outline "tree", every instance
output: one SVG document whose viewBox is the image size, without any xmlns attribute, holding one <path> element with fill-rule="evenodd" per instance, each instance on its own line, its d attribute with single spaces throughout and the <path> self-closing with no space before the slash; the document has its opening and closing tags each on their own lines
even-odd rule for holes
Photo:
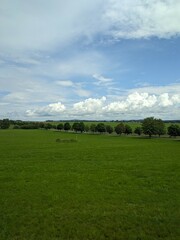
<svg viewBox="0 0 180 240">
<path fill-rule="evenodd" d="M 98 123 L 96 127 L 96 131 L 100 133 L 106 132 L 106 128 L 104 123 Z"/>
<path fill-rule="evenodd" d="M 175 124 L 171 124 L 168 128 L 168 135 L 170 136 L 177 137 L 175 136 L 180 136 L 180 129 L 179 125 Z"/>
<path fill-rule="evenodd" d="M 90 127 L 90 131 L 94 133 L 95 131 L 96 133 L 96 125 L 95 124 L 91 124 Z"/>
<path fill-rule="evenodd" d="M 85 127 L 85 132 L 89 132 L 90 129 L 89 125 L 86 124 Z"/>
<path fill-rule="evenodd" d="M 54 128 L 53 127 L 53 125 L 49 123 L 46 123 L 44 127 L 46 130 Z"/>
<path fill-rule="evenodd" d="M 81 133 L 84 132 L 85 128 L 85 126 L 83 122 L 74 122 L 72 126 L 72 129 L 77 132 L 80 131 Z"/>
<path fill-rule="evenodd" d="M 76 133 L 78 131 L 79 127 L 79 123 L 78 122 L 74 122 L 72 126 L 72 131 L 73 129 Z"/>
<path fill-rule="evenodd" d="M 69 122 L 65 122 L 67 123 L 64 123 L 64 130 L 68 131 L 69 130 L 71 129 L 71 126 Z"/>
<path fill-rule="evenodd" d="M 123 123 L 119 123 L 115 128 L 115 132 L 120 135 L 125 132 L 125 127 Z"/>
<path fill-rule="evenodd" d="M 126 124 L 125 126 L 125 130 L 124 133 L 127 134 L 127 135 L 132 134 L 132 130 L 131 126 L 130 126 Z"/>
<path fill-rule="evenodd" d="M 165 126 L 164 122 L 160 119 L 155 119 L 154 117 L 151 117 L 144 119 L 142 123 L 142 127 L 143 131 L 144 134 L 149 135 L 150 139 L 152 135 L 160 135 L 158 136 L 165 134 L 166 132 Z"/>
<path fill-rule="evenodd" d="M 156 134 L 160 135 L 158 136 L 160 137 L 162 135 L 166 134 L 166 130 L 164 122 L 160 119 L 154 119 L 156 127 Z"/>
<path fill-rule="evenodd" d="M 140 136 L 141 135 L 143 131 L 141 127 L 136 127 L 134 131 L 134 133 L 139 135 Z"/>
<path fill-rule="evenodd" d="M 2 119 L 4 120 L 0 120 L 0 128 L 3 129 L 8 129 L 10 126 L 10 120 L 8 119 Z"/>
<path fill-rule="evenodd" d="M 59 123 L 57 126 L 58 131 L 59 130 L 63 130 L 63 126 L 64 127 L 62 123 Z"/>
<path fill-rule="evenodd" d="M 106 125 L 106 132 L 110 134 L 113 132 L 113 127 L 109 125 Z"/>
<path fill-rule="evenodd" d="M 142 123 L 142 127 L 143 131 L 144 134 L 149 135 L 150 139 L 152 135 L 156 135 L 157 134 L 157 130 L 156 123 L 154 117 L 147 117 L 149 118 L 145 118 Z"/>
<path fill-rule="evenodd" d="M 81 133 L 84 132 L 85 128 L 85 126 L 84 122 L 79 122 L 79 130 Z"/>
</svg>

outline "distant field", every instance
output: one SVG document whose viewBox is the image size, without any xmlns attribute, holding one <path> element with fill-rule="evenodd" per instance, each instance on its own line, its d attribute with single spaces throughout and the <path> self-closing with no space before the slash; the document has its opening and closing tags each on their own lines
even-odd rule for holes
<svg viewBox="0 0 180 240">
<path fill-rule="evenodd" d="M 134 240 L 155 240 L 159 239 L 168 240 L 179 240 L 179 205 L 180 201 L 179 188 L 179 180 L 180 138 L 155 138 L 151 139 L 135 137 L 64 133 L 55 131 L 37 130 L 0 130 L 0 240 L 46 240 L 65 239 L 98 240 L 111 239 Z M 65 142 L 56 142 L 57 138 L 65 140 Z M 71 139 L 77 140 L 77 142 L 67 142 Z"/>
</svg>

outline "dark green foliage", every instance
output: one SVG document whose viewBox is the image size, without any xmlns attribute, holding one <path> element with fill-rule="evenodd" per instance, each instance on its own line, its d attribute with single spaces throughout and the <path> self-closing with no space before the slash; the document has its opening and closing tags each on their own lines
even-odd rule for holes
<svg viewBox="0 0 180 240">
<path fill-rule="evenodd" d="M 157 133 L 156 130 L 156 125 L 154 119 L 154 117 L 151 117 L 144 119 L 142 123 L 142 126 L 143 132 L 145 135 L 149 135 L 150 138 L 151 136 L 156 134 Z"/>
<path fill-rule="evenodd" d="M 127 135 L 132 134 L 132 130 L 131 126 L 130 126 L 126 124 L 125 126 L 125 130 L 124 133 L 127 134 Z"/>
<path fill-rule="evenodd" d="M 46 123 L 44 126 L 44 127 L 46 130 L 54 128 L 53 127 L 53 125 L 49 123 Z"/>
<path fill-rule="evenodd" d="M 90 131 L 94 133 L 96 130 L 96 124 L 91 124 L 90 127 Z"/>
<path fill-rule="evenodd" d="M 106 128 L 104 123 L 98 123 L 96 126 L 96 132 L 102 133 L 106 132 Z"/>
<path fill-rule="evenodd" d="M 155 120 L 156 130 L 156 134 L 160 136 L 159 137 L 162 135 L 165 135 L 166 134 L 166 130 L 164 122 L 160 119 L 155 119 L 154 122 Z"/>
<path fill-rule="evenodd" d="M 80 133 L 84 132 L 85 128 L 85 126 L 83 122 L 74 122 L 72 126 L 72 130 L 73 130 L 77 132 L 82 132 Z"/>
<path fill-rule="evenodd" d="M 63 126 L 64 127 L 62 123 L 59 123 L 57 126 L 58 131 L 59 130 L 63 130 Z"/>
<path fill-rule="evenodd" d="M 119 135 L 120 135 L 125 132 L 125 125 L 123 123 L 119 123 L 115 128 L 115 132 Z"/>
<path fill-rule="evenodd" d="M 74 122 L 72 126 L 72 131 L 73 129 L 76 133 L 78 131 L 79 127 L 79 123 L 78 122 Z"/>
<path fill-rule="evenodd" d="M 39 129 L 44 128 L 45 125 L 44 122 L 38 122 L 38 128 L 41 128 Z"/>
<path fill-rule="evenodd" d="M 176 124 L 171 124 L 168 128 L 168 135 L 170 136 L 177 137 L 175 136 L 180 136 L 180 127 Z"/>
<path fill-rule="evenodd" d="M 14 129 L 20 129 L 22 128 L 18 125 L 14 125 L 13 128 Z"/>
<path fill-rule="evenodd" d="M 10 120 L 8 119 L 2 119 L 4 120 L 0 120 L 0 129 L 8 129 L 10 126 Z"/>
<path fill-rule="evenodd" d="M 85 132 L 89 132 L 90 129 L 89 125 L 86 124 L 85 127 Z"/>
<path fill-rule="evenodd" d="M 79 122 L 79 130 L 81 133 L 84 132 L 85 128 L 85 126 L 83 122 Z"/>
<path fill-rule="evenodd" d="M 141 127 L 136 127 L 134 131 L 134 133 L 139 135 L 140 136 L 141 135 L 143 131 Z"/>
<path fill-rule="evenodd" d="M 49 129 L 52 128 L 52 124 L 50 128 L 50 125 L 48 126 L 42 122 L 30 122 L 26 121 L 28 122 L 21 122 L 21 123 L 16 125 L 17 127 L 18 125 L 20 129 L 38 129 L 45 128 Z"/>
<path fill-rule="evenodd" d="M 149 117 L 149 118 L 144 119 L 142 123 L 142 127 L 144 135 L 145 134 L 150 136 L 148 137 L 151 137 L 153 135 L 164 135 L 166 132 L 165 126 L 164 122 L 160 119 L 157 119 L 153 117 Z"/>
<path fill-rule="evenodd" d="M 106 132 L 110 134 L 113 133 L 113 127 L 109 125 L 106 125 Z"/>
<path fill-rule="evenodd" d="M 64 123 L 64 130 L 68 131 L 69 130 L 71 129 L 71 126 L 69 122 L 65 122 L 67 123 Z"/>
</svg>

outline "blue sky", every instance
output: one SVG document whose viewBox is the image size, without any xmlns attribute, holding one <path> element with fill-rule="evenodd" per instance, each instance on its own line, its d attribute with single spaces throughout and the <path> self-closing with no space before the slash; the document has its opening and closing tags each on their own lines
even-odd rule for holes
<svg viewBox="0 0 180 240">
<path fill-rule="evenodd" d="M 56 0 L 49 1 L 35 0 L 30 1 L 16 0 L 1 0 L 0 11 L 0 118 L 22 119 L 26 120 L 67 119 L 104 119 L 108 120 L 119 119 L 139 119 L 149 116 L 153 116 L 164 119 L 180 119 L 180 0 L 99 0 L 89 1 L 79 0 L 75 1 L 71 0 L 64 1 Z"/>
</svg>

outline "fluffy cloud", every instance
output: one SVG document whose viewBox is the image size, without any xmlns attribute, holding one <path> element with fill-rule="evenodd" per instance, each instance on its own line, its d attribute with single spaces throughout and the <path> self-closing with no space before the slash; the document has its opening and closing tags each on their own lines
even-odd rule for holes
<svg viewBox="0 0 180 240">
<path fill-rule="evenodd" d="M 147 116 L 153 116 L 160 117 L 164 119 L 177 119 L 180 117 L 179 113 L 180 105 L 180 94 L 171 94 L 167 93 L 157 94 L 150 94 L 146 92 L 135 92 L 125 96 L 121 96 L 121 100 L 117 101 L 112 101 L 104 96 L 100 98 L 89 98 L 71 105 L 71 104 L 66 108 L 61 102 L 53 103 L 46 106 L 36 108 L 29 110 L 27 110 L 25 115 L 29 119 L 33 118 L 38 119 L 45 118 L 52 115 L 54 119 L 60 119 L 58 118 L 67 119 L 77 118 L 80 119 L 112 119 L 136 119 L 143 118 Z M 12 116 L 12 114 L 8 112 L 8 116 Z M 19 115 L 16 111 L 16 114 L 19 118 Z"/>
<path fill-rule="evenodd" d="M 176 94 L 171 96 L 170 97 L 168 93 L 164 93 L 158 96 L 158 95 L 151 94 L 145 93 L 140 93 L 136 92 L 129 95 L 128 95 L 126 99 L 122 101 L 113 102 L 105 106 L 102 110 L 106 113 L 124 113 L 122 112 L 135 114 L 137 112 L 141 112 L 141 115 L 148 112 L 152 112 L 157 113 L 158 111 L 161 112 L 161 107 L 168 108 L 166 107 L 173 106 L 178 108 L 180 103 L 180 97 Z M 168 113 L 169 109 L 167 109 Z"/>
<path fill-rule="evenodd" d="M 96 114 L 101 113 L 102 109 L 103 106 L 106 100 L 106 97 L 103 97 L 99 99 L 95 99 L 91 98 L 87 99 L 84 101 L 79 102 L 74 104 L 73 106 L 73 110 L 74 114 L 83 115 Z"/>
<path fill-rule="evenodd" d="M 89 116 L 98 119 L 98 117 L 106 119 L 108 118 L 113 119 L 119 115 L 123 114 L 126 119 L 132 118 L 137 116 L 142 119 L 144 116 L 153 115 L 157 115 L 157 116 L 169 118 L 168 116 L 175 118 L 179 118 L 178 110 L 180 106 L 180 97 L 178 94 L 170 95 L 168 93 L 164 93 L 159 95 L 155 94 L 150 94 L 145 92 L 143 93 L 134 92 L 134 93 L 129 94 L 126 98 L 125 95 L 121 101 L 115 101 L 108 103 L 107 97 L 103 97 L 99 99 L 95 99 L 89 98 L 84 101 L 76 103 L 73 107 L 72 114 L 79 116 Z"/>
<path fill-rule="evenodd" d="M 49 104 L 50 105 L 44 107 L 40 107 L 36 109 L 32 110 L 27 110 L 26 113 L 27 116 L 30 117 L 52 116 L 56 116 L 61 113 L 65 111 L 66 108 L 62 103 L 58 102 L 59 103 L 55 103 Z"/>
</svg>

